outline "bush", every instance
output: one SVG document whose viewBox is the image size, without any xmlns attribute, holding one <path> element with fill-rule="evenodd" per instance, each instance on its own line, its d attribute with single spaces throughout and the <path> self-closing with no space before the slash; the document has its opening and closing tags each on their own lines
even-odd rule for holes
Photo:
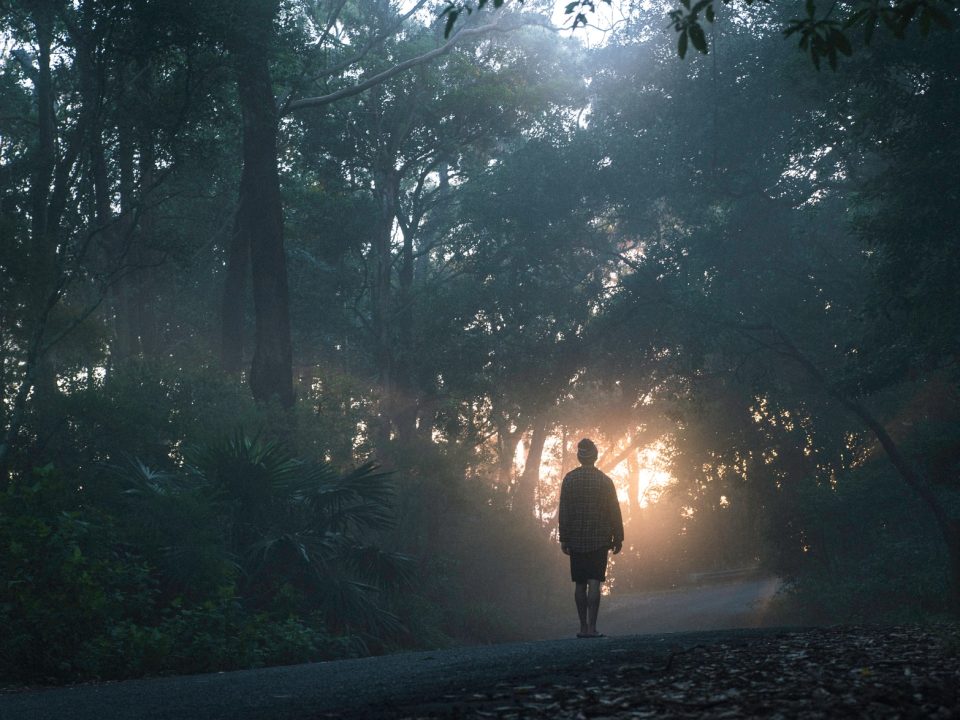
<svg viewBox="0 0 960 720">
<path fill-rule="evenodd" d="M 0 576 L 5 579 L 0 588 L 0 619 L 7 638 L 0 645 L 0 674 L 8 678 L 38 680 L 60 680 L 89 675 L 81 660 L 83 646 L 90 638 L 105 634 L 118 618 L 129 618 L 130 622 L 142 622 L 153 615 L 158 588 L 147 564 L 121 543 L 112 517 L 80 504 L 77 493 L 49 466 L 37 472 L 31 485 L 13 485 L 0 495 Z"/>
<path fill-rule="evenodd" d="M 198 673 L 300 663 L 359 655 L 363 647 L 352 637 L 333 638 L 326 632 L 321 618 L 312 618 L 312 622 L 295 617 L 277 618 L 264 613 L 250 614 L 236 596 L 228 595 L 218 601 L 209 601 L 199 606 L 186 607 L 177 602 L 165 609 L 161 622 L 154 626 L 143 626 L 128 620 L 122 620 L 111 626 L 107 632 L 87 642 L 80 651 L 80 664 L 88 676 L 118 678 L 171 673 Z"/>
<path fill-rule="evenodd" d="M 881 460 L 875 460 L 839 478 L 835 488 L 809 484 L 801 495 L 800 515 L 808 549 L 788 574 L 785 602 L 795 606 L 806 622 L 909 622 L 935 618 L 947 612 L 948 585 L 946 550 L 933 518 L 928 510 Z"/>
<path fill-rule="evenodd" d="M 254 441 L 239 435 L 195 454 L 204 464 L 160 473 L 135 460 L 112 471 L 86 472 L 87 486 L 47 466 L 10 484 L 0 495 L 0 625 L 5 629 L 0 648 L 0 679 L 9 682 L 57 682 L 99 678 L 125 678 L 149 674 L 217 671 L 352 656 L 369 651 L 369 640 L 390 644 L 402 636 L 399 621 L 376 595 L 377 588 L 401 587 L 407 576 L 406 558 L 371 545 L 364 533 L 389 524 L 390 480 L 367 465 L 341 476 L 324 464 L 297 461 L 276 443 Z"/>
</svg>

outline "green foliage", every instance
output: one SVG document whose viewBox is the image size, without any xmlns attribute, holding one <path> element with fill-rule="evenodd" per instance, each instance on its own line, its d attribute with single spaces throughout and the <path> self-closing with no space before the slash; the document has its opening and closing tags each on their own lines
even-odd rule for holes
<svg viewBox="0 0 960 720">
<path fill-rule="evenodd" d="M 132 552 L 123 542 L 114 518 L 81 502 L 82 492 L 50 465 L 36 471 L 29 482 L 10 486 L 0 496 L 0 578 L 0 611 L 6 638 L 0 649 L 0 677 L 7 679 L 64 679 L 97 673 L 83 654 L 89 643 L 109 632 L 113 622 L 122 616 L 137 624 L 154 614 L 157 586 L 146 561 Z"/>
<path fill-rule="evenodd" d="M 233 670 L 355 656 L 361 653 L 362 645 L 357 638 L 347 636 L 331 637 L 320 618 L 303 619 L 292 616 L 280 617 L 246 611 L 239 598 L 227 596 L 206 601 L 188 608 L 176 601 L 162 615 L 158 624 L 142 625 L 123 618 L 113 622 L 106 632 L 85 644 L 78 653 L 77 667 L 80 677 L 120 678 L 172 673 L 198 673 Z"/>
<path fill-rule="evenodd" d="M 795 506 L 797 524 L 802 528 L 802 552 L 794 556 L 788 576 L 786 601 L 792 603 L 807 623 L 858 622 L 914 622 L 950 614 L 945 550 L 926 509 L 879 460 L 875 460 L 838 479 L 835 488 L 821 484 L 807 483 Z"/>
<path fill-rule="evenodd" d="M 100 463 L 117 464 L 127 457 L 137 457 L 150 467 L 168 469 L 172 459 L 180 460 L 179 450 L 187 439 L 198 444 L 223 436 L 239 424 L 251 427 L 267 426 L 271 419 L 258 409 L 243 388 L 210 365 L 209 358 L 191 358 L 187 367 L 179 361 L 134 360 L 113 368 L 101 378 L 96 377 L 97 367 L 77 368 L 81 380 L 62 382 L 62 392 L 49 396 L 47 403 L 34 403 L 33 417 L 54 416 L 59 418 L 55 436 L 47 439 L 45 450 L 57 457 L 59 466 L 73 468 L 81 482 L 101 476 Z M 25 453 L 25 462 L 40 460 Z"/>
<path fill-rule="evenodd" d="M 475 10 L 480 11 L 489 3 L 494 8 L 500 8 L 503 4 L 505 0 L 478 0 L 475 8 L 471 5 L 466 5 L 458 6 L 453 4 L 449 4 L 442 10 L 442 15 L 446 17 L 446 21 L 444 31 L 444 37 L 448 38 L 453 30 L 457 20 L 461 14 L 471 15 Z"/>
<path fill-rule="evenodd" d="M 369 538 L 392 524 L 390 480 L 369 464 L 341 476 L 326 465 L 295 460 L 277 442 L 252 440 L 239 434 L 190 453 L 198 465 L 160 472 L 134 459 L 91 482 L 96 488 L 77 485 L 51 466 L 35 471 L 32 482 L 11 484 L 0 498 L 0 544 L 3 548 L 0 613 L 9 638 L 0 652 L 0 676 L 6 680 L 53 680 L 126 677 L 165 672 L 200 672 L 340 657 L 367 651 L 370 638 L 382 643 L 403 629 L 377 593 L 404 586 L 411 578 L 406 556 L 382 550 Z"/>
<path fill-rule="evenodd" d="M 821 61 L 825 56 L 832 69 L 837 70 L 838 54 L 852 56 L 853 47 L 848 36 L 854 31 L 862 30 L 863 45 L 869 46 L 877 27 L 880 23 L 897 39 L 904 39 L 909 26 L 916 25 L 921 36 L 926 37 L 934 25 L 941 30 L 952 30 L 954 26 L 951 16 L 955 16 L 956 3 L 951 0 L 941 0 L 932 2 L 917 0 L 903 0 L 886 4 L 862 1 L 843 4 L 836 17 L 832 17 L 836 6 L 831 6 L 826 13 L 821 15 L 814 0 L 805 0 L 805 16 L 791 20 L 784 32 L 784 36 L 799 35 L 799 49 L 808 52 L 815 67 L 819 69 Z"/>
<path fill-rule="evenodd" d="M 783 30 L 784 37 L 799 36 L 799 49 L 808 54 L 814 67 L 819 70 L 824 57 L 832 69 L 837 70 L 839 55 L 852 56 L 854 49 L 850 36 L 854 31 L 862 31 L 863 46 L 870 45 L 877 27 L 882 24 L 896 39 L 904 39 L 909 28 L 916 25 L 921 36 L 926 37 L 932 28 L 948 31 L 955 27 L 957 5 L 955 0 L 898 0 L 885 4 L 867 0 L 828 4 L 826 10 L 814 0 L 804 0 L 803 12 L 787 22 Z M 714 24 L 721 7 L 734 4 L 729 0 L 680 0 L 680 6 L 668 12 L 669 21 L 677 35 L 677 55 L 683 60 L 690 45 L 702 54 L 707 54 L 709 44 L 703 22 Z M 449 2 L 440 13 L 446 20 L 444 37 L 449 37 L 459 17 L 481 10 L 488 0 L 480 0 L 475 5 L 470 2 Z M 564 5 L 564 14 L 571 18 L 572 29 L 588 25 L 589 16 L 596 13 L 596 4 L 591 0 L 574 0 Z M 746 7 L 772 5 L 772 0 L 743 0 Z M 503 4 L 503 0 L 490 3 L 497 9 Z M 613 0 L 602 0 L 609 5 Z"/>
<path fill-rule="evenodd" d="M 390 478 L 368 463 L 342 476 L 325 463 L 308 463 L 292 457 L 277 441 L 252 439 L 239 432 L 227 440 L 199 447 L 190 452 L 188 472 L 180 478 L 162 476 L 159 482 L 143 482 L 143 472 L 136 473 L 132 489 L 145 512 L 172 496 L 189 512 L 194 505 L 192 496 L 207 504 L 208 526 L 217 527 L 223 536 L 223 547 L 239 568 L 241 593 L 257 606 L 270 607 L 282 587 L 295 591 L 306 609 L 312 606 L 324 609 L 331 624 L 367 627 L 381 631 L 397 629 L 400 623 L 370 595 L 381 588 L 402 586 L 409 578 L 407 557 L 382 550 L 365 538 L 392 525 Z M 184 553 L 174 528 L 170 528 L 166 547 Z M 208 541 L 195 544 L 208 552 L 216 544 Z"/>
</svg>

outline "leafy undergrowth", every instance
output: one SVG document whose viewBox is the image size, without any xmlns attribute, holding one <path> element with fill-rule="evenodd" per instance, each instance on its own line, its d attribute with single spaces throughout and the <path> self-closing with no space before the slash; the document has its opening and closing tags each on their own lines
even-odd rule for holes
<svg viewBox="0 0 960 720">
<path fill-rule="evenodd" d="M 579 678 L 556 678 L 522 685 L 504 684 L 485 691 L 449 695 L 434 704 L 405 710 L 401 716 L 407 720 L 426 718 L 472 718 L 584 720 L 591 718 L 831 718 L 960 718 L 960 629 L 954 626 L 932 628 L 901 626 L 888 628 L 845 627 L 779 632 L 767 636 L 695 647 L 676 652 L 660 665 L 631 663 L 622 655 L 591 665 Z"/>
</svg>

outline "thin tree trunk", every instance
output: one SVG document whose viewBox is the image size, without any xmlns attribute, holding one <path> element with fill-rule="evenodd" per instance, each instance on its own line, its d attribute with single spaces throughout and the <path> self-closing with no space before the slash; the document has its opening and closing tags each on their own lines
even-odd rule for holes
<svg viewBox="0 0 960 720">
<path fill-rule="evenodd" d="M 534 424 L 523 471 L 514 492 L 514 499 L 513 506 L 514 510 L 527 515 L 533 515 L 537 487 L 540 480 L 540 471 L 543 451 L 547 434 L 547 424 L 545 420 L 538 419 Z"/>
<path fill-rule="evenodd" d="M 125 114 L 121 114 L 118 129 L 118 153 L 120 204 L 120 216 L 119 231 L 122 236 L 132 237 L 135 231 L 134 208 L 135 204 L 134 191 L 134 144 L 129 119 Z M 137 354 L 137 322 L 135 308 L 131 301 L 131 288 L 134 281 L 133 273 L 129 273 L 116 282 L 112 289 L 114 329 L 115 340 L 112 352 L 118 360 Z"/>
<path fill-rule="evenodd" d="M 395 406 L 393 419 L 401 443 L 408 446 L 416 439 L 416 423 L 419 407 L 419 399 L 415 388 L 413 360 L 414 326 L 413 290 L 414 274 L 413 239 L 414 232 L 412 228 L 404 234 L 399 274 L 398 313 L 398 338 L 395 365 Z"/>
<path fill-rule="evenodd" d="M 155 250 L 152 250 L 155 230 L 155 215 L 152 208 L 150 195 L 155 181 L 155 150 L 152 129 L 148 126 L 142 129 L 139 145 L 140 149 L 139 168 L 139 200 L 141 207 L 138 220 L 139 230 L 139 241 L 138 245 L 141 249 L 141 267 L 137 275 L 134 303 L 136 310 L 136 337 L 139 350 L 146 357 L 155 357 L 160 346 L 159 330 L 155 305 L 156 285 Z M 141 69 L 144 87 L 142 97 L 152 96 L 150 76 L 146 69 Z"/>
<path fill-rule="evenodd" d="M 233 374 L 239 374 L 243 368 L 243 321 L 249 269 L 249 233 L 240 225 L 239 214 L 235 219 L 230 245 L 228 250 L 226 272 L 221 304 L 221 365 L 224 371 Z"/>
<path fill-rule="evenodd" d="M 372 325 L 374 336 L 374 353 L 381 393 L 381 408 L 378 432 L 378 451 L 384 453 L 390 440 L 391 428 L 396 415 L 397 397 L 394 356 L 390 333 L 392 304 L 391 289 L 393 256 L 392 258 L 391 240 L 396 212 L 397 178 L 388 171 L 376 180 L 376 190 L 379 214 L 371 245 L 373 271 L 372 294 Z"/>
<path fill-rule="evenodd" d="M 570 467 L 570 463 L 568 443 L 568 429 L 566 425 L 562 425 L 561 444 L 561 469 L 560 476 L 562 480 L 571 468 Z"/>
<path fill-rule="evenodd" d="M 497 483 L 502 487 L 509 487 L 512 481 L 513 466 L 517 447 L 521 438 L 521 434 L 519 430 L 512 432 L 505 429 L 505 423 L 498 428 L 498 470 Z"/>
<path fill-rule="evenodd" d="M 103 138 L 99 127 L 92 127 L 89 140 L 89 149 L 94 200 L 94 216 L 91 220 L 91 225 L 96 228 L 100 235 L 105 249 L 107 266 L 112 269 L 118 269 L 128 264 L 127 248 L 122 236 L 113 224 L 114 217 L 111 202 L 111 191 Z M 130 355 L 128 323 L 129 315 L 125 291 L 129 278 L 124 276 L 111 284 L 108 291 L 113 327 L 113 341 L 110 347 L 110 354 L 115 365 L 121 365 Z M 94 96 L 91 100 L 91 104 L 97 101 Z M 91 95 L 95 92 L 91 87 Z"/>
</svg>

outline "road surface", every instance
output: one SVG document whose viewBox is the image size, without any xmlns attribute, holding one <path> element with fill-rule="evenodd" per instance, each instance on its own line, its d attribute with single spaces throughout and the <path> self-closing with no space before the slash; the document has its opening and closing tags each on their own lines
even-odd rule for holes
<svg viewBox="0 0 960 720">
<path fill-rule="evenodd" d="M 601 620 L 604 632 L 615 635 L 762 627 L 783 623 L 782 619 L 774 619 L 770 611 L 771 601 L 782 584 L 778 579 L 769 577 L 742 580 L 660 592 L 617 595 L 604 599 L 601 608 Z"/>
<path fill-rule="evenodd" d="M 559 631 L 564 639 L 398 654 L 379 657 L 185 677 L 169 677 L 0 695 L 0 720 L 312 720 L 325 717 L 391 717 L 396 708 L 443 699 L 444 694 L 488 690 L 499 683 L 526 682 L 580 675 L 593 664 L 612 659 L 656 667 L 667 665 L 672 654 L 685 648 L 752 636 L 763 631 L 746 629 L 715 632 L 670 633 L 687 625 L 695 630 L 739 623 L 754 626 L 763 624 L 763 609 L 776 586 L 773 581 L 752 580 L 676 591 L 608 598 L 601 615 L 607 635 L 623 635 L 599 640 L 576 640 Z M 641 632 L 658 632 L 654 635 L 634 635 Z"/>
</svg>

